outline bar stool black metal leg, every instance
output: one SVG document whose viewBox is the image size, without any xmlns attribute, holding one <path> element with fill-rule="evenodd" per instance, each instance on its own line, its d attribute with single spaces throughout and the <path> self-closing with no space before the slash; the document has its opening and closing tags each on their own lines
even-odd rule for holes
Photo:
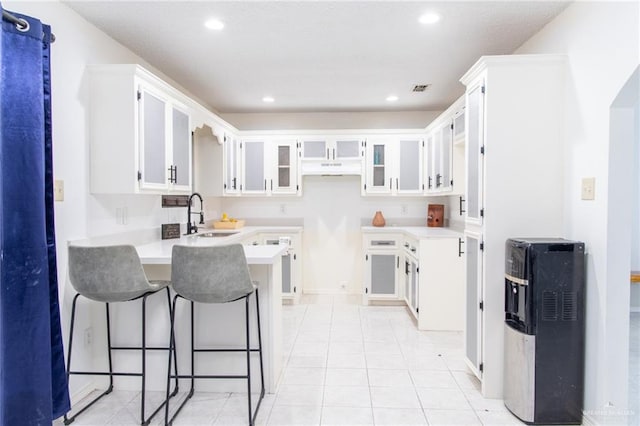
<svg viewBox="0 0 640 426">
<path fill-rule="evenodd" d="M 63 418 L 65 425 L 69 425 L 81 414 L 106 395 L 112 392 L 113 388 L 113 375 L 111 351 L 110 326 L 109 307 L 108 303 L 105 303 L 106 316 L 107 334 L 108 357 L 109 365 L 109 373 L 108 373 L 110 380 L 109 387 L 103 392 L 80 410 L 74 415 L 69 418 L 66 413 Z M 70 327 L 69 348 L 67 360 L 67 382 L 69 382 L 70 374 L 72 374 L 71 367 L 71 361 L 73 337 L 73 333 L 75 325 L 75 317 L 78 297 L 81 295 L 79 293 L 74 296 L 72 305 L 71 322 Z"/>
<path fill-rule="evenodd" d="M 195 305 L 193 301 L 190 302 L 191 308 L 191 358 L 191 386 L 190 391 L 188 397 L 189 399 L 193 395 L 195 386 L 195 366 L 194 368 L 195 362 L 195 323 L 194 319 L 195 315 L 194 310 L 195 312 Z"/>
<path fill-rule="evenodd" d="M 259 297 L 258 290 L 257 287 L 255 291 L 256 301 L 257 327 L 258 327 L 258 348 L 260 365 L 261 383 L 261 393 L 260 402 L 265 393 L 264 378 L 263 358 L 262 349 L 261 326 L 260 318 Z"/>
<path fill-rule="evenodd" d="M 177 368 L 177 356 L 176 351 L 173 351 L 174 362 L 175 384 L 174 389 L 169 396 L 173 397 L 178 393 L 179 389 L 179 382 Z M 172 324 L 173 318 L 172 314 L 173 312 L 172 307 L 170 287 L 166 288 L 167 295 L 168 305 L 170 324 Z M 173 327 L 171 325 L 171 334 L 170 339 L 173 338 L 175 343 L 175 336 Z M 169 348 L 169 355 L 171 355 L 171 348 Z"/>
<path fill-rule="evenodd" d="M 146 378 L 146 303 L 147 295 L 144 295 L 142 299 L 142 327 L 141 350 L 141 370 L 142 374 L 141 379 L 141 425 L 146 425 L 150 422 L 145 421 L 145 412 Z"/>
<path fill-rule="evenodd" d="M 113 389 L 113 373 L 112 352 L 111 335 L 110 322 L 110 318 L 109 303 L 105 303 L 106 317 L 107 336 L 108 352 L 109 379 L 109 386 L 106 394 L 110 393 Z"/>
<path fill-rule="evenodd" d="M 169 411 L 170 407 L 169 400 L 169 392 L 171 377 L 171 372 L 172 359 L 171 357 L 173 351 L 174 355 L 174 361 L 176 360 L 175 355 L 175 341 L 174 328 L 176 305 L 178 295 L 175 295 L 173 302 L 173 307 L 170 306 L 170 338 L 169 345 L 168 364 L 167 373 L 166 392 L 165 421 L 165 425 L 169 425 Z M 176 371 L 176 393 L 178 386 L 178 376 Z M 180 405 L 178 412 L 181 407 Z"/>
<path fill-rule="evenodd" d="M 251 360 L 250 356 L 251 352 L 250 343 L 250 335 L 249 312 L 249 296 L 245 296 L 245 318 L 246 340 L 246 350 L 247 372 L 247 383 L 248 393 L 247 397 L 248 403 L 248 408 L 249 424 L 253 426 L 254 422 L 253 421 L 251 398 L 251 379 L 250 366 Z"/>
</svg>

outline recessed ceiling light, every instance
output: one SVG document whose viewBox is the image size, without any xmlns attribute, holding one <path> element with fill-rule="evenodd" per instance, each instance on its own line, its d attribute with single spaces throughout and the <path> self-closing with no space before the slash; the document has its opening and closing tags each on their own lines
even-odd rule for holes
<svg viewBox="0 0 640 426">
<path fill-rule="evenodd" d="M 208 20 L 207 20 L 204 25 L 209 29 L 214 30 L 222 30 L 224 27 L 224 23 L 217 19 L 213 18 Z"/>
<path fill-rule="evenodd" d="M 439 14 L 433 13 L 429 12 L 431 13 L 426 13 L 421 16 L 420 15 L 419 22 L 422 24 L 432 24 L 437 23 L 441 18 Z"/>
<path fill-rule="evenodd" d="M 391 95 L 386 98 L 386 101 L 390 102 L 394 102 L 398 100 L 399 99 L 398 96 L 394 95 Z"/>
<path fill-rule="evenodd" d="M 276 100 L 274 98 L 269 96 L 266 96 L 262 98 L 262 101 L 266 103 L 272 103 Z"/>
</svg>

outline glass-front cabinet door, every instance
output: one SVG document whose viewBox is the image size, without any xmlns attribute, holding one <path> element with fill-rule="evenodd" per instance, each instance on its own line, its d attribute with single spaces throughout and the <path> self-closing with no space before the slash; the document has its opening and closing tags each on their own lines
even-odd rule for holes
<svg viewBox="0 0 640 426">
<path fill-rule="evenodd" d="M 467 166 L 466 185 L 466 197 L 465 195 L 466 205 L 465 222 L 478 225 L 481 225 L 484 212 L 483 207 L 483 191 L 484 139 L 484 80 L 480 80 L 468 88 L 466 95 L 466 131 L 465 158 Z"/>
<path fill-rule="evenodd" d="M 424 156 L 424 160 L 425 188 L 426 192 L 431 192 L 435 189 L 434 168 L 434 156 L 433 152 L 434 146 L 434 136 L 435 132 L 431 132 L 427 137 L 425 143 Z"/>
<path fill-rule="evenodd" d="M 139 180 L 141 189 L 163 189 L 168 187 L 170 174 L 168 170 L 167 151 L 167 128 L 166 113 L 167 99 L 147 87 L 140 87 L 139 91 L 140 101 L 140 171 Z"/>
<path fill-rule="evenodd" d="M 233 134 L 225 133 L 223 137 L 224 165 L 223 164 L 224 172 L 224 195 L 236 195 L 240 193 L 240 170 L 241 166 L 240 155 L 240 148 L 238 139 Z"/>
<path fill-rule="evenodd" d="M 242 160 L 242 174 L 243 178 L 241 184 L 240 189 L 243 194 L 266 194 L 267 190 L 267 182 L 265 170 L 266 156 L 266 144 L 265 140 L 242 140 L 241 144 Z"/>
<path fill-rule="evenodd" d="M 440 191 L 451 191 L 453 186 L 452 177 L 452 158 L 453 124 L 449 122 L 441 128 L 440 151 L 440 174 L 439 185 L 438 187 Z"/>
<path fill-rule="evenodd" d="M 390 152 L 391 148 L 388 140 L 375 140 L 369 139 L 366 144 L 366 172 L 365 193 L 372 194 L 390 194 L 392 190 L 393 179 L 391 175 Z"/>
<path fill-rule="evenodd" d="M 296 194 L 299 187 L 298 183 L 297 154 L 297 140 L 275 140 L 271 142 L 272 159 L 271 174 L 269 189 L 272 194 Z"/>
<path fill-rule="evenodd" d="M 423 184 L 422 171 L 422 148 L 423 140 L 417 139 L 401 139 L 399 142 L 398 172 L 395 183 L 397 192 L 403 194 L 421 194 Z"/>
<path fill-rule="evenodd" d="M 365 291 L 369 298 L 396 298 L 398 294 L 397 285 L 397 274 L 399 263 L 399 256 L 393 251 L 371 251 L 365 255 L 365 261 L 367 265 L 367 271 Z"/>
<path fill-rule="evenodd" d="M 338 160 L 356 160 L 361 158 L 361 147 L 362 141 L 357 138 L 339 138 L 334 140 L 331 149 L 331 159 Z"/>
<path fill-rule="evenodd" d="M 323 138 L 312 138 L 306 139 L 306 138 L 301 141 L 301 160 L 318 160 L 329 159 L 329 153 L 328 142 Z"/>
<path fill-rule="evenodd" d="M 464 348 L 467 364 L 476 376 L 481 379 L 482 373 L 483 309 L 483 257 L 482 253 L 483 249 L 482 235 L 471 231 L 465 231 L 465 241 L 464 245 L 466 268 L 465 303 L 465 321 Z"/>
<path fill-rule="evenodd" d="M 188 191 L 191 187 L 192 141 L 192 137 L 190 129 L 190 116 L 182 110 L 174 106 L 172 109 L 172 149 L 173 153 L 172 160 L 172 164 L 169 171 L 170 175 L 170 179 L 174 189 L 176 189 Z"/>
</svg>

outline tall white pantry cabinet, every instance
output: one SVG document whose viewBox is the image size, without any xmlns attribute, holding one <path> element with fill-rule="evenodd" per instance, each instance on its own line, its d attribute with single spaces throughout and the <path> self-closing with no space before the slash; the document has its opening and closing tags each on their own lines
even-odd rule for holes
<svg viewBox="0 0 640 426">
<path fill-rule="evenodd" d="M 481 381 L 483 396 L 491 398 L 503 398 L 504 284 L 505 242 L 510 237 L 563 237 L 564 147 L 562 136 L 562 117 L 565 88 L 564 78 L 565 57 L 558 55 L 483 56 L 460 80 L 466 87 L 466 123 L 467 136 L 465 148 L 467 170 L 465 218 L 466 289 L 465 298 L 465 354 L 468 365 Z"/>
</svg>

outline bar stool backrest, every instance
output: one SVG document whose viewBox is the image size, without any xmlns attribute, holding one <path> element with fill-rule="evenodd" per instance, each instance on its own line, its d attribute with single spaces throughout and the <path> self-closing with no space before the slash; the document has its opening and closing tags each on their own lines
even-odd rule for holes
<svg viewBox="0 0 640 426">
<path fill-rule="evenodd" d="M 69 246 L 69 273 L 70 281 L 77 292 L 90 299 L 102 302 L 121 302 L 135 299 L 148 292 L 157 290 L 147 279 L 134 246 L 130 245 L 117 245 L 113 246 Z"/>
<path fill-rule="evenodd" d="M 246 296 L 254 291 L 243 247 L 239 243 L 234 245 L 201 247 L 174 245 L 172 255 L 171 281 L 173 289 L 184 298 L 192 301 L 206 303 L 224 303 L 234 301 Z"/>
</svg>

